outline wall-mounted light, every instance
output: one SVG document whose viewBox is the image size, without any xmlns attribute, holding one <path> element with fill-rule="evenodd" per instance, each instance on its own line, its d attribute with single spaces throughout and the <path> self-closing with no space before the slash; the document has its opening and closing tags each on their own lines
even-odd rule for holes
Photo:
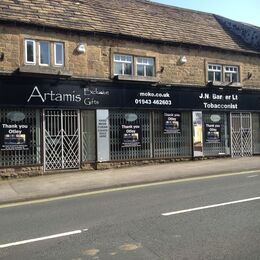
<svg viewBox="0 0 260 260">
<path fill-rule="evenodd" d="M 86 52 L 85 45 L 84 43 L 79 43 L 77 46 L 76 51 L 77 49 L 77 52 L 81 54 Z"/>
<path fill-rule="evenodd" d="M 179 59 L 179 64 L 184 64 L 188 61 L 187 60 L 186 56 L 181 56 Z"/>
</svg>

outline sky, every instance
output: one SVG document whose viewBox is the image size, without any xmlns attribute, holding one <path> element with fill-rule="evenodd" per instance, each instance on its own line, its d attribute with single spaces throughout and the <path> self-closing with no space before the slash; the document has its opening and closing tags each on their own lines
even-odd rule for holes
<svg viewBox="0 0 260 260">
<path fill-rule="evenodd" d="M 169 5 L 171 5 L 185 8 L 195 10 L 216 14 L 238 21 L 255 25 L 260 27 L 260 0 L 151 0 L 151 1 Z"/>
</svg>

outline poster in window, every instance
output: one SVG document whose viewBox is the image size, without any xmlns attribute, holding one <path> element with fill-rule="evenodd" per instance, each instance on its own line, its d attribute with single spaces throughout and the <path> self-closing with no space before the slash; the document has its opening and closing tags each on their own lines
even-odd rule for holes
<svg viewBox="0 0 260 260">
<path fill-rule="evenodd" d="M 192 112 L 193 128 L 193 156 L 195 157 L 199 157 L 203 156 L 203 140 L 202 121 L 202 112 L 200 111 L 194 111 Z"/>
<path fill-rule="evenodd" d="M 0 150 L 3 151 L 16 151 L 29 150 L 29 145 L 32 138 L 30 131 L 30 126 L 27 124 L 0 123 Z"/>
<path fill-rule="evenodd" d="M 221 141 L 221 124 L 207 124 L 206 122 L 205 127 L 205 142 L 208 143 L 220 143 Z"/>
<path fill-rule="evenodd" d="M 163 120 L 164 134 L 180 133 L 181 131 L 181 115 L 180 113 L 168 112 L 164 112 L 163 115 Z"/>
<path fill-rule="evenodd" d="M 122 148 L 135 147 L 140 147 L 141 145 L 141 126 L 136 124 L 135 125 L 131 124 L 127 125 L 121 125 L 121 146 Z"/>
</svg>

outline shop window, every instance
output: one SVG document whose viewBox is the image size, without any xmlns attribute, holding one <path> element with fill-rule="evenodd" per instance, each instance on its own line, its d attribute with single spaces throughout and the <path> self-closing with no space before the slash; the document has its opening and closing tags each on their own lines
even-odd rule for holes
<svg viewBox="0 0 260 260">
<path fill-rule="evenodd" d="M 155 59 L 151 57 L 140 57 L 128 55 L 118 54 L 114 54 L 114 60 L 113 58 L 114 66 L 114 75 L 118 76 L 119 75 L 135 76 L 148 77 L 154 77 L 155 75 Z"/>
<path fill-rule="evenodd" d="M 208 82 L 219 82 L 232 83 L 236 83 L 240 82 L 239 73 L 239 68 L 238 66 L 228 65 L 212 64 L 208 64 L 207 73 L 208 71 Z"/>
<path fill-rule="evenodd" d="M 217 156 L 230 155 L 230 150 L 229 131 L 228 114 L 224 113 L 203 113 L 203 148 L 204 156 Z"/>
<path fill-rule="evenodd" d="M 4 167 L 9 166 L 13 167 L 15 166 L 36 165 L 40 164 L 41 160 L 41 151 L 40 136 L 41 130 L 40 115 L 40 111 L 36 109 L 0 109 L 0 167 Z"/>
<path fill-rule="evenodd" d="M 28 65 L 53 66 L 64 66 L 64 44 L 61 42 L 39 41 L 30 39 L 26 39 L 24 43 L 25 43 L 25 64 Z M 36 57 L 38 57 L 38 62 L 36 62 Z"/>
</svg>

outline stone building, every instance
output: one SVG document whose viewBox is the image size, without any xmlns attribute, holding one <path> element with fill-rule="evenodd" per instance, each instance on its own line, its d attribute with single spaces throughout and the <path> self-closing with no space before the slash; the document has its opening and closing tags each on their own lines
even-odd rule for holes
<svg viewBox="0 0 260 260">
<path fill-rule="evenodd" d="M 144 0 L 21 0 L 1 0 L 0 5 L 0 172 L 2 176 L 33 175 L 56 170 L 99 168 L 123 166 L 133 164 L 170 161 L 197 158 L 225 156 L 251 156 L 260 154 L 260 28 L 211 14 L 163 5 Z"/>
</svg>

